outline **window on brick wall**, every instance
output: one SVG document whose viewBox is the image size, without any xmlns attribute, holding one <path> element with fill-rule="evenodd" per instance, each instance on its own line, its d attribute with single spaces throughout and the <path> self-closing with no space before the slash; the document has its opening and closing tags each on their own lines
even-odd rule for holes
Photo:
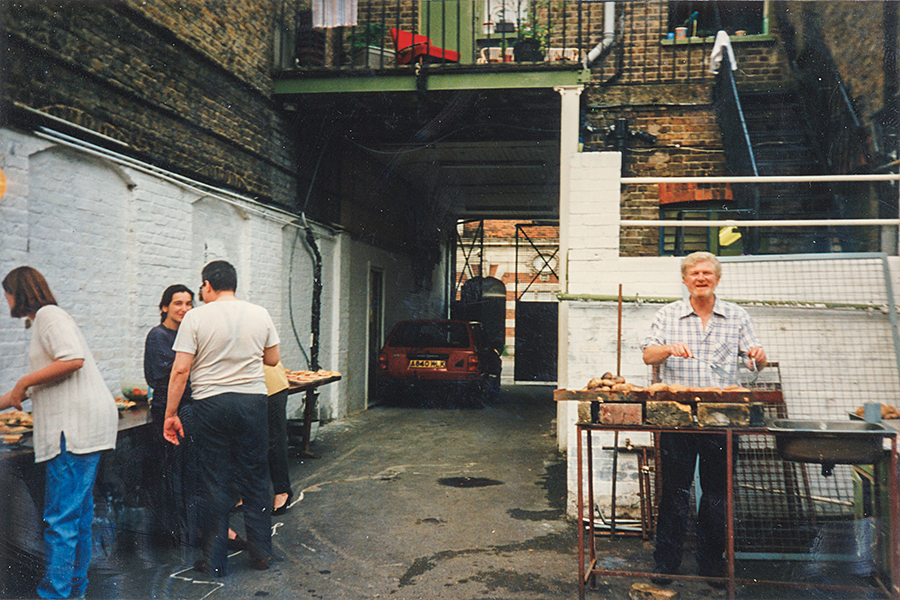
<svg viewBox="0 0 900 600">
<path fill-rule="evenodd" d="M 683 256 L 696 251 L 707 251 L 719 256 L 734 256 L 742 254 L 743 248 L 740 232 L 730 227 L 673 227 L 662 227 L 660 231 L 660 255 L 668 255 Z M 693 203 L 691 207 L 661 206 L 660 211 L 663 220 L 677 221 L 682 220 L 705 220 L 732 219 L 744 213 L 740 210 L 724 209 L 720 206 L 714 207 L 700 207 Z"/>
<path fill-rule="evenodd" d="M 675 27 L 688 26 L 688 36 L 714 36 L 721 28 L 732 35 L 741 30 L 748 35 L 767 34 L 766 0 L 734 1 L 698 0 L 669 0 L 669 32 L 675 32 Z M 695 20 L 690 18 L 696 13 Z"/>
</svg>

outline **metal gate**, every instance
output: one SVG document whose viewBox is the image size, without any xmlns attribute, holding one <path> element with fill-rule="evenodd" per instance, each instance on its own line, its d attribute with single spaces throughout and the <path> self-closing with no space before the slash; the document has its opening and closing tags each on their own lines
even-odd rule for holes
<svg viewBox="0 0 900 600">
<path fill-rule="evenodd" d="M 513 262 L 513 273 L 504 275 L 507 282 L 510 275 L 514 278 L 515 292 L 514 335 L 514 380 L 526 382 L 557 382 L 558 332 L 558 304 L 556 297 L 559 287 L 556 265 L 559 248 L 558 222 L 536 222 L 515 225 L 515 253 L 513 261 L 493 244 L 486 246 L 484 220 L 460 222 L 461 226 L 479 223 L 464 240 L 457 227 L 452 255 L 454 279 L 450 314 L 454 318 L 471 318 L 460 293 L 465 283 L 489 275 L 483 271 L 487 251 L 496 262 Z M 500 235 L 501 241 L 511 239 Z M 497 241 L 496 233 L 491 239 Z"/>
<path fill-rule="evenodd" d="M 557 382 L 558 344 L 558 303 L 555 298 L 555 293 L 558 289 L 558 276 L 554 266 L 559 251 L 558 235 L 552 248 L 545 244 L 537 245 L 529 234 L 539 228 L 558 227 L 557 223 L 516 224 L 516 259 L 517 271 L 529 263 L 532 273 L 515 273 L 515 348 L 514 379 L 518 381 Z M 555 288 L 553 292 L 542 291 L 530 294 L 536 287 Z M 540 296 L 552 295 L 554 300 L 544 299 Z M 529 295 L 539 296 L 534 300 L 528 300 Z M 524 285 L 520 290 L 520 280 Z"/>
</svg>

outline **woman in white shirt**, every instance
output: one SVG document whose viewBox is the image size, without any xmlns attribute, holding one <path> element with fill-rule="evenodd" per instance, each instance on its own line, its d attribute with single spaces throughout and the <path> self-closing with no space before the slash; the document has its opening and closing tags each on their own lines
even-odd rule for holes
<svg viewBox="0 0 900 600">
<path fill-rule="evenodd" d="M 87 573 L 91 558 L 93 509 L 93 488 L 101 451 L 115 448 L 118 423 L 118 413 L 112 394 L 104 382 L 80 330 L 71 317 L 59 307 L 43 276 L 34 268 L 23 266 L 12 270 L 1 282 L 13 318 L 29 318 L 33 323 L 31 340 L 28 351 L 29 373 L 20 378 L 11 391 L 0 397 L 0 410 L 14 407 L 20 409 L 28 391 L 33 403 L 35 462 L 46 462 L 44 520 L 47 524 L 44 535 L 46 547 L 46 574 L 37 587 L 37 594 L 44 598 L 83 597 L 87 586 Z"/>
</svg>

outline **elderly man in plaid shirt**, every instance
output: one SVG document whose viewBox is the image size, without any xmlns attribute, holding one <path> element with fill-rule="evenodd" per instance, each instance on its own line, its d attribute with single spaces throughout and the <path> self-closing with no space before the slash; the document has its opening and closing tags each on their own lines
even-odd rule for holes
<svg viewBox="0 0 900 600">
<path fill-rule="evenodd" d="M 658 310 L 650 334 L 642 343 L 644 363 L 660 366 L 661 382 L 696 387 L 723 387 L 737 380 L 738 358 L 755 360 L 757 368 L 765 367 L 766 354 L 755 336 L 749 315 L 742 307 L 716 298 L 715 291 L 721 276 L 721 265 L 715 256 L 704 251 L 686 256 L 681 265 L 683 281 L 690 299 L 675 302 Z M 725 435 L 662 433 L 660 437 L 660 465 L 662 485 L 659 500 L 655 553 L 656 573 L 661 575 L 677 573 L 682 560 L 682 548 L 689 515 L 690 492 L 698 456 L 702 492 L 696 525 L 699 574 L 705 577 L 724 577 L 726 462 Z M 731 381 L 726 381 L 710 368 L 710 363 L 719 365 L 731 374 Z M 668 584 L 672 580 L 663 576 L 652 579 L 657 584 Z M 710 581 L 710 585 L 720 588 L 721 582 Z"/>
</svg>

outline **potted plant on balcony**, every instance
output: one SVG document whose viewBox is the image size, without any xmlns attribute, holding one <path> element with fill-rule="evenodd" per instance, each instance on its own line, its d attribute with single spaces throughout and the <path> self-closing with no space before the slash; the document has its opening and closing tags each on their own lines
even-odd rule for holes
<svg viewBox="0 0 900 600">
<path fill-rule="evenodd" d="M 366 67 L 375 69 L 393 66 L 396 60 L 394 51 L 385 47 L 385 26 L 377 21 L 358 25 L 347 37 L 350 49 L 350 53 L 354 66 Z"/>
<path fill-rule="evenodd" d="M 526 22 L 519 24 L 516 41 L 513 46 L 514 58 L 516 62 L 538 62 L 543 61 L 547 50 L 549 37 L 549 29 L 547 25 L 539 23 L 532 12 Z"/>
</svg>

